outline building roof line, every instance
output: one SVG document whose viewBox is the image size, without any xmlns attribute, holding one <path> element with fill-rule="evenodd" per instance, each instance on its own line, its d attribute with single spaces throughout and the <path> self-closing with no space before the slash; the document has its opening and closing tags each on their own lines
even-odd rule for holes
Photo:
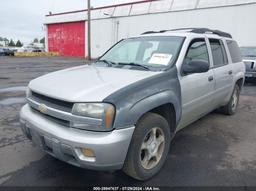
<svg viewBox="0 0 256 191">
<path fill-rule="evenodd" d="M 123 6 L 138 4 L 146 3 L 150 2 L 159 1 L 161 0 L 140 0 L 142 1 L 138 1 L 127 3 L 117 4 L 104 6 L 92 8 L 91 10 L 96 10 L 110 8 L 118 7 Z M 53 16 L 62 15 L 75 13 L 84 12 L 88 11 L 88 9 L 82 9 L 84 10 L 80 10 L 65 12 L 63 12 L 51 14 L 46 15 L 46 17 Z"/>
</svg>

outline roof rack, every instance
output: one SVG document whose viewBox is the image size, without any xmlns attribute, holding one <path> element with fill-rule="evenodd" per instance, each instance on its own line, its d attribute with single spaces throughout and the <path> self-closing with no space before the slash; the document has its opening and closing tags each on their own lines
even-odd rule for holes
<svg viewBox="0 0 256 191">
<path fill-rule="evenodd" d="M 141 34 L 142 35 L 148 34 L 159 33 L 161 31 L 147 31 Z"/>
<path fill-rule="evenodd" d="M 223 37 L 232 38 L 232 35 L 228 33 L 218 30 L 214 30 L 207 28 L 179 28 L 177 29 L 164 30 L 156 31 L 148 31 L 141 34 L 142 35 L 156 33 L 164 33 L 170 31 L 189 30 L 187 31 L 190 32 L 199 34 L 202 34 L 209 33 L 218 35 Z"/>
</svg>

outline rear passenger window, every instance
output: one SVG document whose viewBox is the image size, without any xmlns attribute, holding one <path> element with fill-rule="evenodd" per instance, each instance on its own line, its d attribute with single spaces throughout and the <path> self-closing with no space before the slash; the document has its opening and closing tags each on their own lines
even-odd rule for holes
<svg viewBox="0 0 256 191">
<path fill-rule="evenodd" d="M 204 39 L 196 39 L 192 41 L 185 58 L 184 63 L 185 64 L 186 64 L 191 61 L 197 60 L 201 60 L 204 61 L 209 62 L 209 57 L 206 43 Z"/>
<path fill-rule="evenodd" d="M 241 53 L 237 43 L 236 42 L 231 40 L 227 40 L 227 43 L 229 50 L 232 60 L 233 63 L 241 62 L 242 60 Z"/>
<path fill-rule="evenodd" d="M 217 39 L 209 39 L 212 53 L 213 59 L 214 68 L 215 67 L 222 66 L 228 64 L 228 61 L 224 45 L 222 41 Z"/>
</svg>

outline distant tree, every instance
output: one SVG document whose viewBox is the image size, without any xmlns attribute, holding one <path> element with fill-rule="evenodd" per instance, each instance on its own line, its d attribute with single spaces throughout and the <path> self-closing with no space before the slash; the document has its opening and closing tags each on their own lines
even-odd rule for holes
<svg viewBox="0 0 256 191">
<path fill-rule="evenodd" d="M 0 41 L 3 41 L 3 39 L 4 38 L 0 37 Z M 0 47 L 2 47 L 3 46 L 1 42 Z"/>
<path fill-rule="evenodd" d="M 38 38 L 35 38 L 33 42 L 35 43 L 39 43 L 39 42 Z"/>
<path fill-rule="evenodd" d="M 40 38 L 40 43 L 45 44 L 45 38 L 44 36 L 41 40 Z"/>
<path fill-rule="evenodd" d="M 9 40 L 7 38 L 3 38 L 4 43 L 5 41 L 5 46 L 9 45 Z"/>
<path fill-rule="evenodd" d="M 23 45 L 19 39 L 16 43 L 16 47 L 22 47 Z"/>
<path fill-rule="evenodd" d="M 8 46 L 12 46 L 10 47 L 15 46 L 15 44 L 13 40 L 11 39 L 8 45 Z"/>
</svg>

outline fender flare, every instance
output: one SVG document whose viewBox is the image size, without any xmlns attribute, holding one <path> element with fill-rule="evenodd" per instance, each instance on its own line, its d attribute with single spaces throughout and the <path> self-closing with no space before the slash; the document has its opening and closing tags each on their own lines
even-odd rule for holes
<svg viewBox="0 0 256 191">
<path fill-rule="evenodd" d="M 180 100 L 173 91 L 169 90 L 165 90 L 165 91 L 160 92 L 144 98 L 141 100 L 140 100 L 131 106 L 128 112 L 128 118 L 133 125 L 135 125 L 140 118 L 146 113 L 150 111 L 155 108 L 165 104 L 172 104 L 174 108 L 175 112 L 176 120 L 176 127 L 181 117 L 181 105 Z"/>
</svg>

